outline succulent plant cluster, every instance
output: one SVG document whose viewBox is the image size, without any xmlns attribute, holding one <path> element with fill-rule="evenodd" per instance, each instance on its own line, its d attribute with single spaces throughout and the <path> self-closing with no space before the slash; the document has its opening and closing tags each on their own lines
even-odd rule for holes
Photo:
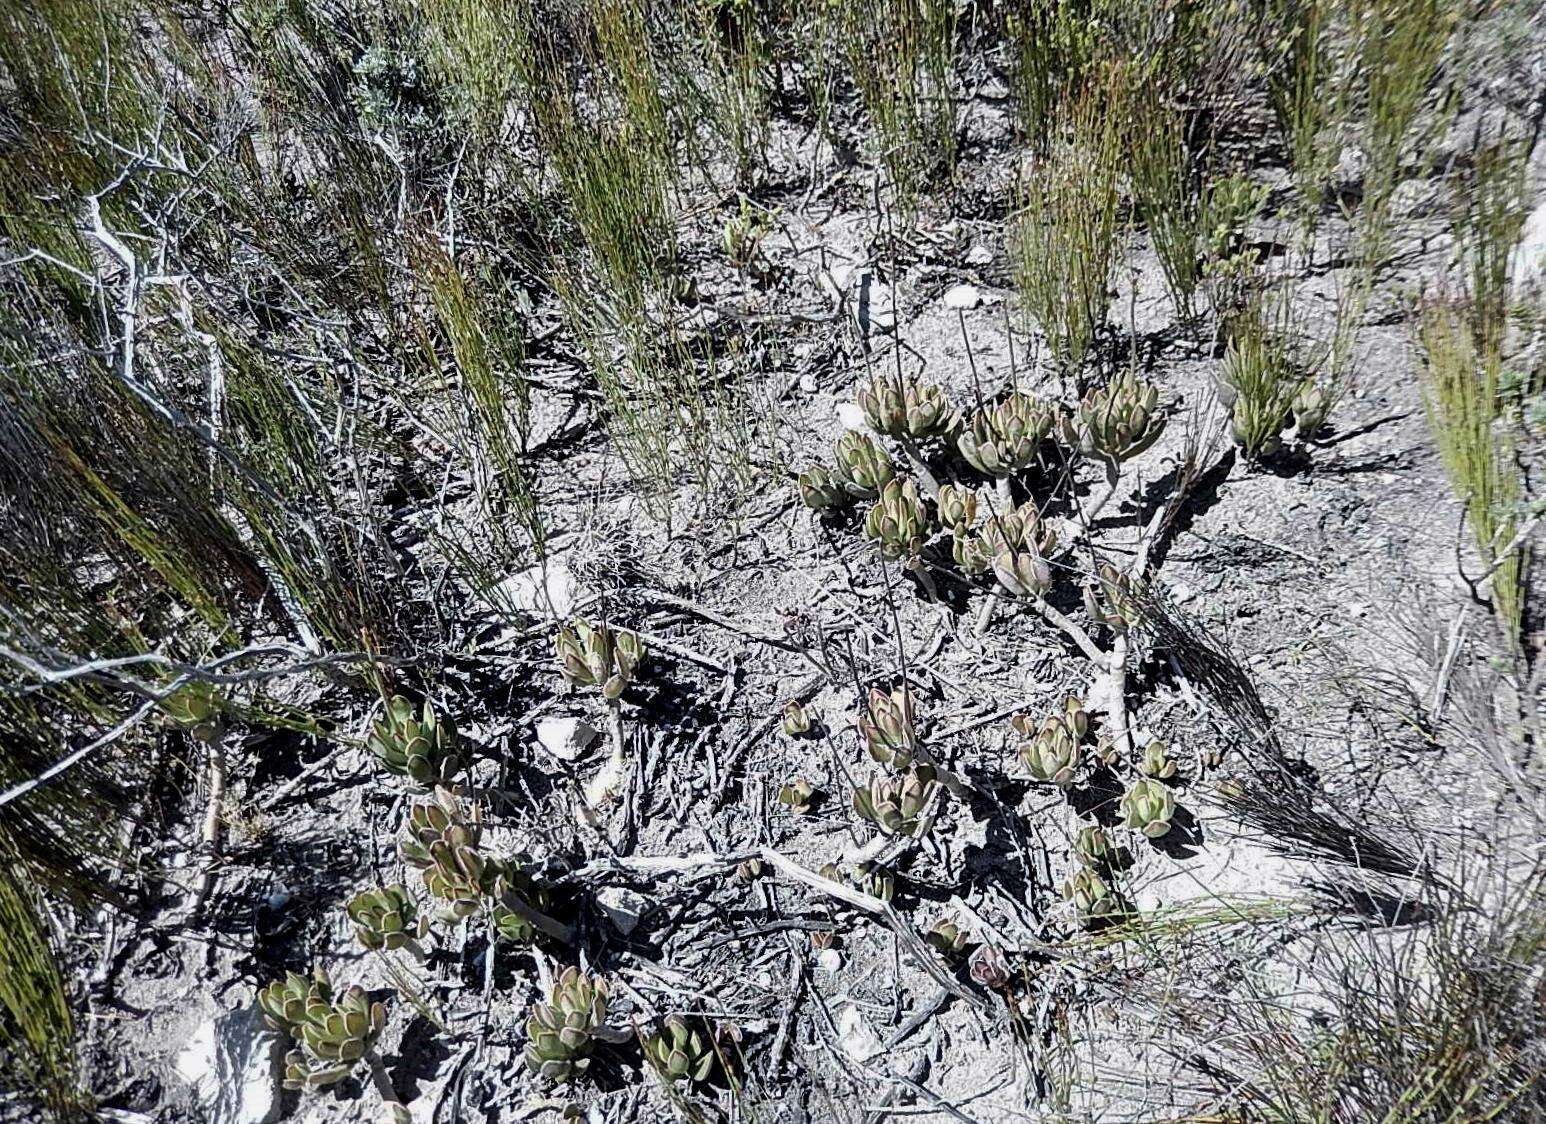
<svg viewBox="0 0 1546 1124">
<path fill-rule="evenodd" d="M 669 1084 L 685 1080 L 700 1083 L 706 1081 L 715 1061 L 715 1055 L 707 1037 L 699 1032 L 689 1021 L 674 1013 L 664 1019 L 659 1031 L 645 1039 L 643 1048 L 645 1056 L 661 1079 Z"/>
<path fill-rule="evenodd" d="M 1138 770 L 1143 776 L 1157 780 L 1169 780 L 1177 775 L 1177 766 L 1168 753 L 1166 742 L 1155 740 L 1148 743 L 1143 751 L 1138 764 Z"/>
<path fill-rule="evenodd" d="M 579 619 L 559 629 L 555 641 L 556 652 L 563 675 L 572 684 L 582 687 L 599 687 L 605 700 L 616 701 L 633 678 L 646 653 L 644 642 L 633 632 Z"/>
<path fill-rule="evenodd" d="M 1080 865 L 1065 882 L 1062 890 L 1064 898 L 1071 902 L 1082 920 L 1088 923 L 1094 923 L 1128 912 L 1127 902 L 1108 880 L 1105 872 L 1090 866 Z"/>
<path fill-rule="evenodd" d="M 1058 421 L 1058 411 L 1056 407 L 1030 394 L 1014 391 L 997 403 L 983 405 L 974 411 L 957 440 L 957 446 L 964 460 L 979 472 L 994 477 L 1007 477 L 1026 470 L 1034 464 L 1044 442 L 1051 436 Z"/>
<path fill-rule="evenodd" d="M 856 790 L 853 799 L 854 810 L 863 819 L 875 825 L 883 834 L 909 837 L 921 834 L 928 826 L 925 816 L 938 785 L 926 768 L 915 768 L 899 775 L 873 777 L 867 787 Z"/>
<path fill-rule="evenodd" d="M 887 482 L 864 520 L 864 534 L 876 544 L 883 557 L 893 560 L 906 560 L 916 558 L 932 530 L 927 510 L 919 494 L 916 483 L 908 478 Z"/>
<path fill-rule="evenodd" d="M 537 934 L 523 908 L 546 909 L 547 895 L 517 863 L 485 855 L 479 848 L 481 828 L 467 819 L 456 796 L 444 789 L 436 789 L 433 799 L 410 808 L 405 837 L 398 842 L 398 854 L 405 864 L 420 871 L 426 888 L 437 901 L 441 918 L 451 923 L 479 914 L 486 906 L 499 936 L 518 943 L 530 943 Z"/>
<path fill-rule="evenodd" d="M 527 1043 L 522 1054 L 528 1069 L 540 1078 L 553 1083 L 570 1081 L 588 1068 L 595 1030 L 605 1024 L 608 990 L 605 980 L 589 977 L 572 966 L 564 969 L 553 983 L 546 1000 L 534 1003 L 526 1023 Z"/>
<path fill-rule="evenodd" d="M 408 778 L 418 785 L 428 787 L 451 784 L 463 767 L 460 741 L 454 721 L 450 717 L 438 718 L 431 703 L 427 698 L 420 709 L 404 696 L 396 695 L 387 701 L 383 716 L 374 723 L 367 739 L 367 748 L 389 771 Z"/>
<path fill-rule="evenodd" d="M 1158 780 L 1145 776 L 1136 780 L 1121 799 L 1119 809 L 1125 826 L 1151 839 L 1163 836 L 1170 830 L 1176 807 L 1171 791 Z"/>
<path fill-rule="evenodd" d="M 1085 608 L 1091 619 L 1103 624 L 1115 633 L 1122 634 L 1138 624 L 1141 617 L 1133 592 L 1132 579 L 1124 572 L 1107 562 L 1101 562 L 1093 579 L 1085 585 L 1083 593 Z"/>
<path fill-rule="evenodd" d="M 310 978 L 293 972 L 258 992 L 257 999 L 264 1023 L 269 1029 L 288 1035 L 299 1047 L 286 1054 L 283 1084 L 288 1089 L 316 1088 L 339 1081 L 350 1073 L 384 1027 L 386 1018 L 384 1005 L 372 1001 L 362 988 L 350 987 L 335 995 L 325 972 L 318 968 Z"/>
<path fill-rule="evenodd" d="M 940 387 L 899 375 L 893 377 L 884 375 L 878 376 L 858 394 L 858 403 L 870 427 L 877 432 L 892 437 L 918 439 L 949 436 L 959 426 L 959 413 Z"/>
<path fill-rule="evenodd" d="M 1117 464 L 1133 458 L 1147 450 L 1157 441 L 1165 426 L 1165 418 L 1158 408 L 1158 389 L 1129 371 L 1122 374 L 1104 386 L 1091 389 L 1082 398 L 1074 416 L 1060 418 L 1061 436 L 1066 444 L 1110 464 Z"/>
<path fill-rule="evenodd" d="M 1017 714 L 1011 721 L 1012 730 L 1026 740 L 1017 749 L 1019 760 L 1034 779 L 1066 788 L 1073 783 L 1079 763 L 1080 746 L 1088 730 L 1088 717 L 1080 700 L 1074 696 L 1067 696 L 1062 712 L 1045 717 L 1039 724 L 1032 726 L 1029 716 Z"/>
<path fill-rule="evenodd" d="M 427 930 L 427 919 L 419 918 L 415 904 L 402 884 L 394 884 L 383 887 L 369 888 L 355 895 L 346 905 L 346 912 L 355 929 L 356 938 L 365 949 L 373 951 L 398 949 L 423 936 Z"/>
<path fill-rule="evenodd" d="M 1017 597 L 1040 597 L 1050 586 L 1053 578 L 1050 561 L 1057 548 L 1057 538 L 1050 526 L 1044 521 L 1034 503 L 1027 501 L 1016 507 L 1008 508 L 989 517 L 979 529 L 961 525 L 952 529 L 952 555 L 961 571 L 970 577 L 992 571 L 1002 589 Z"/>
<path fill-rule="evenodd" d="M 918 745 L 912 694 L 904 684 L 889 691 L 872 688 L 868 696 L 866 712 L 860 717 L 858 725 L 871 758 L 881 764 L 902 772 L 911 767 Z"/>
<path fill-rule="evenodd" d="M 925 942 L 944 956 L 955 957 L 965 950 L 968 940 L 968 935 L 957 923 L 948 918 L 941 918 L 924 935 Z"/>
</svg>

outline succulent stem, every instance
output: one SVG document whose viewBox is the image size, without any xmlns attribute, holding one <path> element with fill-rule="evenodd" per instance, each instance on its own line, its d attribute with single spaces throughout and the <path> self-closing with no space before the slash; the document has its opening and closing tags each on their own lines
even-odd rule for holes
<svg viewBox="0 0 1546 1124">
<path fill-rule="evenodd" d="M 938 500 L 940 488 L 939 482 L 924 459 L 920 450 L 915 441 L 909 437 L 898 437 L 897 441 L 911 464 L 923 490 L 931 500 Z"/>
<path fill-rule="evenodd" d="M 210 723 L 208 733 L 200 739 L 206 743 L 209 792 L 205 816 L 202 827 L 202 838 L 205 854 L 205 864 L 195 885 L 190 912 L 196 914 L 202 909 L 213 887 L 215 871 L 221 852 L 221 816 L 226 780 L 226 759 L 224 746 L 225 724 L 218 712 Z"/>
<path fill-rule="evenodd" d="M 1120 465 L 1115 459 L 1106 459 L 1104 463 L 1105 471 L 1105 483 L 1102 492 L 1096 496 L 1089 506 L 1081 509 L 1081 517 L 1083 525 L 1087 529 L 1091 527 L 1096 519 L 1114 496 L 1119 486 L 1120 474 Z"/>
</svg>

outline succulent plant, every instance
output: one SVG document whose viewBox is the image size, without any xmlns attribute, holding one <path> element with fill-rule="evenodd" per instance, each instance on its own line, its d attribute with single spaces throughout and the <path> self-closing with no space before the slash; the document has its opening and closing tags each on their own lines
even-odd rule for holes
<svg viewBox="0 0 1546 1124">
<path fill-rule="evenodd" d="M 553 983 L 546 1001 L 534 1003 L 526 1024 L 528 1040 L 523 1056 L 528 1069 L 541 1078 L 554 1083 L 572 1080 L 587 1068 L 595 1030 L 603 1025 L 606 1016 L 608 989 L 605 981 L 587 976 L 572 966 L 564 969 Z"/>
<path fill-rule="evenodd" d="M 1017 715 L 1010 721 L 1014 731 L 1027 739 L 1018 749 L 1019 760 L 1035 779 L 1065 787 L 1073 782 L 1079 759 L 1079 748 L 1088 728 L 1088 718 L 1080 701 L 1075 696 L 1068 696 L 1061 713 L 1046 717 L 1039 725 L 1033 727 L 1027 715 Z"/>
<path fill-rule="evenodd" d="M 1088 391 L 1079 404 L 1076 421 L 1066 417 L 1061 421 L 1063 439 L 1087 454 L 1111 463 L 1118 463 L 1135 457 L 1152 446 L 1165 428 L 1165 418 L 1158 410 L 1158 389 L 1130 372 L 1124 372 L 1105 386 Z"/>
<path fill-rule="evenodd" d="M 999 552 L 993 559 L 993 572 L 1001 588 L 1016 597 L 1031 599 L 1041 598 L 1051 586 L 1053 577 L 1050 565 L 1042 555 L 1028 551 L 1006 551 Z"/>
<path fill-rule="evenodd" d="M 1042 519 L 1034 503 L 1027 501 L 1018 507 L 1008 509 L 993 515 L 974 533 L 953 530 L 952 554 L 964 574 L 974 576 L 988 572 L 1001 554 L 1015 555 L 1028 553 L 1046 559 L 1057 547 L 1056 537 L 1052 530 Z"/>
<path fill-rule="evenodd" d="M 832 948 L 836 941 L 836 932 L 831 929 L 818 929 L 809 931 L 808 937 L 811 949 L 818 952 Z"/>
<path fill-rule="evenodd" d="M 892 871 L 880 864 L 866 864 L 856 873 L 855 885 L 861 891 L 884 902 L 889 902 L 893 899 L 895 891 L 895 877 Z"/>
<path fill-rule="evenodd" d="M 289 1035 L 300 1047 L 286 1055 L 284 1087 L 292 1089 L 321 1087 L 344 1078 L 364 1055 L 385 1025 L 385 1008 L 380 1002 L 372 1002 L 364 990 L 354 985 L 335 996 L 325 972 L 318 968 L 310 979 L 293 972 L 258 992 L 258 1003 L 267 1027 Z"/>
<path fill-rule="evenodd" d="M 410 809 L 406 838 L 399 841 L 399 855 L 405 863 L 420 870 L 427 890 L 441 903 L 441 913 L 447 920 L 459 920 L 477 913 L 505 870 L 499 862 L 486 859 L 476 850 L 480 832 L 477 826 L 466 821 L 454 796 L 443 789 L 437 789 L 434 801 L 416 805 Z"/>
<path fill-rule="evenodd" d="M 924 829 L 923 815 L 938 785 L 926 770 L 915 769 L 901 775 L 873 778 L 867 788 L 856 790 L 852 804 L 858 816 L 872 823 L 884 834 L 914 836 Z"/>
<path fill-rule="evenodd" d="M 799 737 L 809 733 L 812 727 L 812 720 L 806 709 L 798 699 L 791 699 L 786 705 L 783 712 L 781 723 L 782 730 L 788 737 Z"/>
<path fill-rule="evenodd" d="M 1127 907 L 1121 896 L 1096 869 L 1089 866 L 1080 866 L 1063 885 L 1063 896 L 1072 903 L 1082 919 L 1089 921 L 1095 921 L 1126 912 Z"/>
<path fill-rule="evenodd" d="M 616 701 L 634 676 L 635 671 L 645 656 L 645 646 L 636 633 L 582 620 L 578 620 L 559 629 L 555 645 L 562 672 L 566 679 L 578 686 L 598 686 L 607 701 Z"/>
<path fill-rule="evenodd" d="M 919 439 L 948 435 L 959 425 L 959 414 L 940 387 L 907 377 L 879 375 L 858 395 L 858 403 L 872 429 L 888 436 Z"/>
<path fill-rule="evenodd" d="M 212 742 L 218 734 L 219 728 L 220 706 L 213 687 L 206 683 L 195 682 L 186 685 L 161 701 L 159 705 L 168 718 L 194 739 L 206 743 Z"/>
<path fill-rule="evenodd" d="M 941 486 L 935 501 L 941 525 L 955 534 L 967 532 L 975 522 L 977 513 L 977 495 L 971 489 L 958 484 L 946 483 Z"/>
<path fill-rule="evenodd" d="M 1008 989 L 1011 979 L 1010 968 L 1002 950 L 992 943 L 983 943 L 970 955 L 968 968 L 970 977 L 980 985 L 997 990 Z"/>
<path fill-rule="evenodd" d="M 492 901 L 490 918 L 498 938 L 519 946 L 528 946 L 536 942 L 540 931 L 528 915 L 530 911 L 546 912 L 551 906 L 550 894 L 525 872 L 513 863 L 501 863 L 490 892 Z"/>
<path fill-rule="evenodd" d="M 1138 768 L 1143 776 L 1157 780 L 1168 780 L 1176 775 L 1177 767 L 1174 761 L 1169 757 L 1167 744 L 1159 739 L 1151 742 L 1144 749 Z"/>
<path fill-rule="evenodd" d="M 883 557 L 890 559 L 910 559 L 917 556 L 930 532 L 928 516 L 914 481 L 907 479 L 888 482 L 864 521 L 864 534 L 875 542 Z"/>
<path fill-rule="evenodd" d="M 660 1031 L 646 1039 L 643 1047 L 645 1056 L 660 1077 L 669 1084 L 686 1079 L 692 1082 L 704 1082 L 713 1067 L 715 1055 L 708 1041 L 684 1018 L 673 1014 L 664 1018 Z"/>
<path fill-rule="evenodd" d="M 1039 448 L 1051 433 L 1057 418 L 1056 408 L 1034 396 L 1016 391 L 996 404 L 982 406 L 973 412 L 957 443 L 962 456 L 974 468 L 988 475 L 1003 477 L 1019 472 L 1034 462 Z"/>
<path fill-rule="evenodd" d="M 968 941 L 966 932 L 951 919 L 943 918 L 936 922 L 925 934 L 924 938 L 927 944 L 945 956 L 954 956 L 963 951 Z"/>
<path fill-rule="evenodd" d="M 734 873 L 735 880 L 744 884 L 749 884 L 761 876 L 763 872 L 763 864 L 759 858 L 754 857 L 743 860 L 736 867 Z"/>
<path fill-rule="evenodd" d="M 872 438 L 856 430 L 847 430 L 837 441 L 834 448 L 836 465 L 834 476 L 851 496 L 860 499 L 872 500 L 878 497 L 882 489 L 895 478 L 895 469 L 888 455 Z"/>
<path fill-rule="evenodd" d="M 1126 632 L 1139 621 L 1140 615 L 1133 593 L 1132 581 L 1128 575 L 1109 563 L 1102 562 L 1098 568 L 1095 578 L 1084 586 L 1084 604 L 1091 618 L 1104 624 L 1114 632 L 1120 634 Z"/>
<path fill-rule="evenodd" d="M 1307 380 L 1296 394 L 1291 406 L 1297 438 L 1308 441 L 1321 431 L 1325 426 L 1334 403 L 1331 394 L 1324 386 Z"/>
<path fill-rule="evenodd" d="M 799 815 L 807 814 L 811 809 L 812 801 L 816 791 L 810 781 L 801 778 L 781 786 L 776 798 L 778 803 L 789 809 L 792 814 Z"/>
<path fill-rule="evenodd" d="M 817 510 L 839 507 L 849 502 L 853 496 L 843 479 L 834 471 L 822 466 L 815 466 L 797 475 L 796 487 L 802 502 L 806 507 Z"/>
<path fill-rule="evenodd" d="M 389 771 L 407 777 L 417 784 L 427 787 L 452 783 L 463 765 L 457 728 L 451 718 L 438 718 L 428 698 L 418 710 L 406 697 L 396 695 L 386 703 L 383 716 L 374 723 L 367 739 L 367 747 Z"/>
<path fill-rule="evenodd" d="M 1081 827 L 1075 836 L 1073 848 L 1079 859 L 1086 865 L 1098 870 L 1110 867 L 1118 861 L 1119 851 L 1101 826 L 1095 825 Z"/>
<path fill-rule="evenodd" d="M 418 918 L 416 906 L 403 885 L 393 884 L 388 886 L 366 889 L 354 896 L 346 905 L 346 912 L 354 926 L 358 942 L 368 950 L 396 950 L 424 933 L 423 922 Z"/>
<path fill-rule="evenodd" d="M 912 695 L 905 683 L 888 692 L 872 687 L 868 699 L 867 713 L 860 717 L 858 725 L 872 760 L 903 772 L 910 767 L 918 747 Z"/>
<path fill-rule="evenodd" d="M 1159 838 L 1170 830 L 1175 809 L 1174 799 L 1168 788 L 1156 780 L 1145 777 L 1137 780 L 1120 801 L 1119 809 L 1123 817 L 1124 826 L 1139 831 L 1148 838 Z"/>
</svg>

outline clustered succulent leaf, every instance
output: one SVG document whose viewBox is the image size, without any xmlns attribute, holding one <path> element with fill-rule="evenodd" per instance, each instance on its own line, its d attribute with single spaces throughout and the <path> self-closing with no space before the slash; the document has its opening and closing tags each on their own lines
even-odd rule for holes
<svg viewBox="0 0 1546 1124">
<path fill-rule="evenodd" d="M 966 576 L 977 576 L 993 570 L 997 573 L 1000 558 L 1004 558 L 1003 569 L 1012 575 L 1025 570 L 1034 582 L 1042 576 L 1037 561 L 1044 567 L 1057 546 L 1056 535 L 1040 514 L 1033 502 L 1027 501 L 1016 507 L 994 514 L 976 531 L 953 529 L 952 553 L 956 563 Z M 1050 584 L 1051 573 L 1049 566 L 1045 575 Z"/>
<path fill-rule="evenodd" d="M 954 534 L 963 534 L 973 526 L 976 520 L 978 503 L 976 493 L 969 488 L 957 484 L 947 483 L 942 485 L 935 500 L 940 524 Z"/>
<path fill-rule="evenodd" d="M 982 406 L 973 412 L 957 443 L 962 456 L 972 467 L 985 474 L 997 477 L 1006 477 L 1022 471 L 1034 462 L 1041 444 L 1050 436 L 1057 419 L 1056 408 L 1032 395 L 1015 391 L 996 404 Z"/>
<path fill-rule="evenodd" d="M 595 1030 L 605 1023 L 608 989 L 605 980 L 589 977 L 572 966 L 564 969 L 553 983 L 547 1001 L 534 1003 L 526 1024 L 528 1040 L 523 1056 L 527 1067 L 540 1078 L 555 1083 L 572 1080 L 587 1069 Z"/>
<path fill-rule="evenodd" d="M 895 877 L 892 871 L 883 865 L 875 864 L 867 864 L 856 872 L 855 885 L 861 891 L 884 902 L 891 902 L 895 893 Z"/>
<path fill-rule="evenodd" d="M 632 679 L 637 668 L 645 657 L 645 647 L 641 639 L 633 632 L 577 619 L 571 624 L 560 628 L 554 644 L 564 677 L 577 686 L 598 686 L 608 701 L 616 701 Z"/>
<path fill-rule="evenodd" d="M 948 918 L 943 918 L 935 923 L 927 932 L 924 939 L 935 950 L 948 957 L 953 957 L 963 951 L 968 941 L 966 932 L 955 922 Z"/>
<path fill-rule="evenodd" d="M 796 486 L 802 502 L 806 507 L 817 510 L 839 507 L 848 503 L 852 496 L 843 479 L 835 472 L 819 464 L 799 474 L 796 480 Z"/>
<path fill-rule="evenodd" d="M 1295 424 L 1296 436 L 1302 441 L 1313 439 L 1325 426 L 1334 402 L 1327 388 L 1308 379 L 1300 388 L 1293 401 L 1291 408 Z"/>
<path fill-rule="evenodd" d="M 734 872 L 734 877 L 739 883 L 748 884 L 759 878 L 763 872 L 763 864 L 759 858 L 753 857 L 744 860 L 738 864 Z"/>
<path fill-rule="evenodd" d="M 869 754 L 875 761 L 899 771 L 904 771 L 910 767 L 918 747 L 912 695 L 905 683 L 887 692 L 873 687 L 869 694 L 867 712 L 859 718 L 859 729 L 865 740 Z"/>
<path fill-rule="evenodd" d="M 880 375 L 858 394 L 858 403 L 873 430 L 892 437 L 921 439 L 949 435 L 959 424 L 958 412 L 939 386 L 920 382 L 911 378 Z"/>
<path fill-rule="evenodd" d="M 418 918 L 416 906 L 403 885 L 393 884 L 384 887 L 368 888 L 355 895 L 346 905 L 346 912 L 354 926 L 357 939 L 364 948 L 373 951 L 399 949 L 424 933 L 423 922 Z"/>
<path fill-rule="evenodd" d="M 1079 761 L 1080 745 L 1088 729 L 1088 717 L 1079 699 L 1071 695 L 1066 699 L 1062 712 L 1044 718 L 1039 725 L 1033 727 L 1027 715 L 1017 715 L 1010 721 L 1014 731 L 1027 739 L 1018 749 L 1018 758 L 1033 778 L 1067 788 L 1073 782 Z"/>
<path fill-rule="evenodd" d="M 1165 419 L 1158 409 L 1158 388 L 1129 372 L 1124 372 L 1106 385 L 1086 392 L 1078 407 L 1077 421 L 1067 418 L 1062 419 L 1064 441 L 1088 454 L 1111 463 L 1119 463 L 1140 455 L 1155 443 L 1164 429 Z"/>
<path fill-rule="evenodd" d="M 781 724 L 783 732 L 789 737 L 799 737 L 809 733 L 812 727 L 812 721 L 808 712 L 798 699 L 791 699 L 784 708 Z"/>
<path fill-rule="evenodd" d="M 1110 563 L 1102 562 L 1098 568 L 1095 578 L 1084 587 L 1084 601 L 1086 609 L 1092 619 L 1104 624 L 1115 633 L 1125 633 L 1139 622 L 1141 615 L 1134 597 L 1131 577 Z"/>
<path fill-rule="evenodd" d="M 1177 766 L 1168 754 L 1168 748 L 1165 742 L 1156 740 L 1151 742 L 1145 747 L 1139 765 L 1139 771 L 1143 776 L 1157 780 L 1168 780 L 1177 774 Z"/>
<path fill-rule="evenodd" d="M 516 945 L 529 946 L 537 940 L 538 928 L 529 915 L 532 910 L 546 912 L 551 904 L 549 892 L 534 881 L 527 873 L 511 863 L 501 863 L 492 890 L 492 903 L 490 918 L 499 938 Z"/>
<path fill-rule="evenodd" d="M 645 1040 L 644 1053 L 658 1075 L 669 1084 L 684 1080 L 700 1083 L 706 1081 L 714 1063 L 715 1055 L 706 1038 L 691 1024 L 680 1016 L 672 1014 L 664 1019 L 660 1031 Z"/>
<path fill-rule="evenodd" d="M 836 442 L 834 450 L 836 465 L 833 476 L 850 497 L 872 501 L 879 496 L 883 488 L 895 478 L 895 469 L 889 456 L 872 438 L 856 430 L 847 430 Z"/>
<path fill-rule="evenodd" d="M 927 827 L 923 816 L 938 785 L 925 770 L 915 769 L 901 775 L 874 777 L 866 788 L 859 789 L 854 793 L 853 806 L 859 816 L 875 825 L 881 832 L 888 835 L 915 836 Z"/>
<path fill-rule="evenodd" d="M 258 992 L 258 1003 L 267 1027 L 289 1035 L 300 1047 L 286 1055 L 284 1085 L 288 1089 L 317 1088 L 343 1079 L 364 1055 L 385 1025 L 385 1008 L 380 1002 L 372 1002 L 364 990 L 354 985 L 335 996 L 325 972 L 318 968 L 310 978 L 292 972 Z"/>
<path fill-rule="evenodd" d="M 427 890 L 440 902 L 442 915 L 449 920 L 460 920 L 479 912 L 485 899 L 493 893 L 502 869 L 499 863 L 485 859 L 477 849 L 481 832 L 476 824 L 467 822 L 454 795 L 443 789 L 437 789 L 433 800 L 410 808 L 406 837 L 399 842 L 399 854 L 404 863 L 420 870 Z"/>
<path fill-rule="evenodd" d="M 815 789 L 811 782 L 802 778 L 783 785 L 780 789 L 776 798 L 778 803 L 789 809 L 792 814 L 799 815 L 807 814 L 811 809 L 812 801 L 815 794 Z"/>
<path fill-rule="evenodd" d="M 918 555 L 930 532 L 928 515 L 914 481 L 907 479 L 888 482 L 865 519 L 864 534 L 875 542 L 883 557 L 894 560 L 914 558 Z"/>
<path fill-rule="evenodd" d="M 428 698 L 418 710 L 406 697 L 394 696 L 387 702 L 383 716 L 374 723 L 367 740 L 367 747 L 389 771 L 407 777 L 417 784 L 427 787 L 452 783 L 461 770 L 463 763 L 455 722 L 450 717 L 438 718 Z"/>
<path fill-rule="evenodd" d="M 1103 828 L 1097 825 L 1081 827 L 1074 838 L 1074 852 L 1081 862 L 1097 871 L 1111 869 L 1120 864 L 1120 848 L 1111 841 Z"/>
<path fill-rule="evenodd" d="M 1174 799 L 1168 788 L 1156 780 L 1145 777 L 1137 780 L 1120 801 L 1119 809 L 1123 817 L 1124 826 L 1137 831 L 1150 838 L 1159 838 L 1170 830 L 1175 809 Z"/>
<path fill-rule="evenodd" d="M 206 683 L 189 683 L 160 702 L 161 709 L 172 721 L 194 739 L 206 743 L 212 742 L 219 732 L 220 706 L 213 687 Z"/>
<path fill-rule="evenodd" d="M 1127 906 L 1119 892 L 1092 866 L 1080 866 L 1063 885 L 1063 896 L 1073 904 L 1081 918 L 1089 923 L 1127 912 Z"/>
</svg>

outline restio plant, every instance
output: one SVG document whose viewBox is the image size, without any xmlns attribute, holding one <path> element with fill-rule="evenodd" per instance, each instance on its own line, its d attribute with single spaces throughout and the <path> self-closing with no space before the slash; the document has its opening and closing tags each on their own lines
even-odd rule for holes
<svg viewBox="0 0 1546 1124">
<path fill-rule="evenodd" d="M 560 628 L 554 641 L 562 673 L 569 682 L 580 687 L 599 687 L 607 702 L 616 702 L 633 679 L 646 654 L 644 642 L 633 632 L 579 619 Z"/>
<path fill-rule="evenodd" d="M 1250 459 L 1274 455 L 1282 446 L 1282 435 L 1295 415 L 1295 406 L 1309 383 L 1293 362 L 1287 339 L 1268 318 L 1267 312 L 1258 305 L 1230 321 L 1224 361 L 1216 383 L 1219 402 L 1229 413 L 1232 437 Z M 1307 423 L 1325 419 L 1309 416 L 1317 402 L 1305 398 Z"/>
<path fill-rule="evenodd" d="M 553 1084 L 573 1081 L 588 1069 L 596 1030 L 604 1025 L 607 1013 L 608 987 L 605 980 L 584 974 L 575 966 L 564 968 L 553 983 L 546 1000 L 534 1004 L 526 1023 L 527 1043 L 522 1054 L 527 1068 L 540 1079 Z"/>
<path fill-rule="evenodd" d="M 426 788 L 453 783 L 463 767 L 460 739 L 453 718 L 437 716 L 428 698 L 419 709 L 406 697 L 395 695 L 386 703 L 383 716 L 374 723 L 367 739 L 367 748 L 390 772 L 407 777 L 416 784 Z"/>
<path fill-rule="evenodd" d="M 853 799 L 854 810 L 863 819 L 871 823 L 885 835 L 917 837 L 927 830 L 930 821 L 925 816 L 939 786 L 926 769 L 916 768 L 900 775 L 873 777 L 868 786 L 856 790 Z"/>
<path fill-rule="evenodd" d="M 1176 806 L 1170 790 L 1157 780 L 1145 776 L 1135 781 L 1121 799 L 1119 809 L 1125 826 L 1152 839 L 1165 835 L 1171 828 Z"/>
<path fill-rule="evenodd" d="M 258 992 L 258 1002 L 266 1027 L 289 1036 L 298 1046 L 286 1055 L 283 1083 L 288 1089 L 315 1089 L 347 1078 L 385 1026 L 386 1014 L 383 1004 L 371 1001 L 364 990 L 354 985 L 335 995 L 326 973 L 318 967 L 310 978 L 293 972 Z"/>
<path fill-rule="evenodd" d="M 384 887 L 368 888 L 355 895 L 346 905 L 346 912 L 355 929 L 356 938 L 363 947 L 370 951 L 395 950 L 410 945 L 415 939 L 423 936 L 427 928 L 427 919 L 419 918 L 415 904 L 403 885 L 395 883 Z"/>
<path fill-rule="evenodd" d="M 645 1039 L 643 1047 L 644 1055 L 659 1077 L 669 1085 L 683 1081 L 701 1083 L 707 1080 L 715 1062 L 715 1054 L 706 1036 L 684 1017 L 672 1013 L 663 1020 L 660 1030 Z"/>
<path fill-rule="evenodd" d="M 1034 779 L 1066 788 L 1074 782 L 1079 762 L 1080 746 L 1088 730 L 1088 716 L 1080 699 L 1071 695 L 1066 698 L 1062 711 L 1044 718 L 1040 723 L 1033 726 L 1028 715 L 1016 715 L 1010 720 L 1014 733 L 1026 739 L 1016 751 L 1020 762 Z"/>
<path fill-rule="evenodd" d="M 872 688 L 868 696 L 866 712 L 860 716 L 858 726 L 871 759 L 901 773 L 910 768 L 919 745 L 914 715 L 914 705 L 911 690 L 904 684 L 888 691 Z"/>
</svg>

